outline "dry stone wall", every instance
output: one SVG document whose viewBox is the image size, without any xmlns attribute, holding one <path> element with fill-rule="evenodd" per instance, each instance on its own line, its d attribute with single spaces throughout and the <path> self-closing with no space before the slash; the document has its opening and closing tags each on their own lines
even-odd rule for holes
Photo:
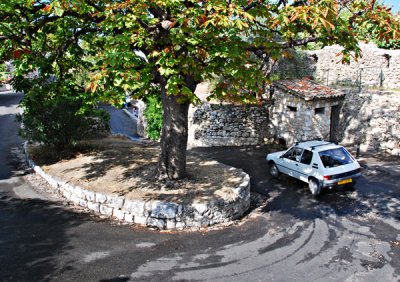
<svg viewBox="0 0 400 282">
<path fill-rule="evenodd" d="M 344 90 L 347 92 L 345 102 L 342 108 L 341 120 L 340 122 L 342 131 L 340 137 L 343 144 L 360 144 L 361 151 L 381 151 L 396 156 L 400 156 L 400 93 L 387 91 L 364 91 L 360 93 L 353 90 Z"/>
<path fill-rule="evenodd" d="M 84 189 L 78 186 L 73 185 L 46 173 L 29 158 L 26 141 L 24 148 L 28 164 L 55 189 L 58 194 L 74 204 L 86 208 L 95 213 L 127 223 L 136 223 L 136 224 L 159 229 L 178 230 L 189 228 L 196 228 L 196 229 L 234 220 L 242 216 L 250 208 L 250 179 L 249 175 L 238 169 L 231 167 L 228 169 L 237 170 L 241 178 L 241 182 L 238 186 L 228 189 L 229 198 L 225 199 L 222 197 L 215 197 L 209 200 L 204 200 L 200 199 L 191 203 L 181 204 L 156 200 L 131 200 L 117 195 L 101 193 Z M 218 165 L 228 167 L 222 164 Z"/>
<path fill-rule="evenodd" d="M 220 146 L 229 146 L 252 145 L 262 144 L 266 142 L 268 137 L 268 108 L 264 106 L 233 105 L 229 104 L 223 105 L 204 103 L 198 106 L 191 106 L 189 110 L 189 129 L 188 146 L 193 147 Z"/>
<path fill-rule="evenodd" d="M 300 78 L 306 76 L 312 76 L 318 81 L 326 85 L 343 85 L 368 86 L 381 87 L 389 89 L 393 89 L 400 88 L 400 50 L 388 50 L 379 48 L 373 43 L 368 44 L 362 43 L 360 45 L 362 53 L 362 57 L 356 60 L 352 59 L 350 64 L 342 64 L 340 53 L 343 48 L 337 45 L 332 46 L 328 46 L 320 50 L 310 51 L 303 53 L 294 55 L 292 59 L 286 58 L 279 63 L 276 72 L 283 78 Z"/>
</svg>

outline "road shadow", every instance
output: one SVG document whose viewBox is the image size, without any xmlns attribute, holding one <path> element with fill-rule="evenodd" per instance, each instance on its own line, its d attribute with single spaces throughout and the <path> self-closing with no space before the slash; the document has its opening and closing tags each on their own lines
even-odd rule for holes
<svg viewBox="0 0 400 282">
<path fill-rule="evenodd" d="M 10 149 L 17 146 L 21 144 L 22 142 L 18 135 L 18 124 L 15 119 L 15 114 L 7 114 L 5 115 L 0 115 L 0 148 L 1 146 L 0 155 L 0 180 L 7 179 L 14 175 L 14 168 L 18 166 L 18 160 L 16 160 L 15 155 Z"/>
<path fill-rule="evenodd" d="M 194 148 L 193 151 L 226 164 L 242 169 L 251 176 L 251 190 L 269 197 L 268 203 L 261 212 L 279 214 L 283 222 L 291 222 L 299 220 L 313 220 L 317 218 L 323 218 L 334 214 L 338 216 L 364 216 L 371 213 L 378 214 L 382 217 L 392 217 L 399 218 L 400 210 L 399 201 L 394 203 L 393 199 L 400 199 L 399 175 L 385 175 L 380 172 L 373 177 L 367 176 L 360 179 L 355 188 L 344 186 L 330 190 L 325 188 L 318 197 L 313 197 L 309 191 L 306 183 L 288 176 L 282 175 L 277 179 L 272 178 L 268 172 L 265 157 L 267 153 L 278 151 L 279 146 L 266 146 L 219 147 L 203 148 Z"/>
<path fill-rule="evenodd" d="M 1 267 L 0 276 L 0 281 L 53 281 L 57 275 L 72 269 L 75 262 L 69 261 L 62 264 L 59 262 L 60 256 L 67 254 L 73 247 L 70 245 L 71 235 L 67 233 L 70 229 L 83 224 L 90 219 L 86 216 L 70 212 L 48 201 L 37 199 L 18 199 L 8 196 L 3 188 L 0 197 L 0 263 Z"/>
<path fill-rule="evenodd" d="M 17 106 L 22 98 L 23 98 L 23 94 L 21 93 L 11 93 L 9 92 L 5 93 L 1 93 L 0 91 L 0 104 L 2 107 L 11 108 L 15 108 L 15 106 Z"/>
</svg>

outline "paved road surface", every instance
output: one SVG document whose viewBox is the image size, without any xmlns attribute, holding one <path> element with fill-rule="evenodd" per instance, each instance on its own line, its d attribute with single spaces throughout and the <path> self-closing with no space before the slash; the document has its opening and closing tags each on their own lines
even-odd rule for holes
<svg viewBox="0 0 400 282">
<path fill-rule="evenodd" d="M 110 116 L 110 125 L 111 129 L 114 134 L 122 134 L 127 136 L 134 140 L 140 138 L 137 134 L 137 130 L 136 126 L 132 120 L 131 118 L 130 118 L 120 109 L 115 108 L 111 106 L 108 105 L 103 107 L 109 112 Z"/>
<path fill-rule="evenodd" d="M 54 203 L 44 194 L 37 194 L 21 177 L 12 150 L 22 141 L 17 138 L 17 124 L 12 120 L 20 94 L 0 94 L 0 176 L 0 281 L 233 281 L 398 281 L 400 277 L 400 205 L 399 166 L 372 166 L 359 183 L 356 191 L 327 191 L 317 199 L 312 198 L 303 184 L 295 180 L 283 177 L 279 180 L 273 180 L 266 174 L 264 157 L 269 149 L 264 147 L 219 148 L 197 149 L 197 152 L 243 169 L 251 175 L 252 189 L 268 196 L 268 204 L 258 217 L 250 219 L 240 226 L 233 226 L 219 231 L 184 233 L 160 233 L 124 226 L 119 226 L 68 210 L 59 203 Z"/>
</svg>

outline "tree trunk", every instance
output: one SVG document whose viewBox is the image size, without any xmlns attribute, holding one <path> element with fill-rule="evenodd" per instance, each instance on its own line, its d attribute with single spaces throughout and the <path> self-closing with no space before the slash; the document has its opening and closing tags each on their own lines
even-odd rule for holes
<svg viewBox="0 0 400 282">
<path fill-rule="evenodd" d="M 165 87 L 165 83 L 161 83 L 161 90 L 163 114 L 163 124 L 161 136 L 161 152 L 158 165 L 158 176 L 160 179 L 167 178 L 174 180 L 181 179 L 186 177 L 186 155 L 188 135 L 188 111 L 190 103 L 186 101 L 182 103 L 178 103 L 178 96 L 172 95 L 167 95 Z"/>
</svg>

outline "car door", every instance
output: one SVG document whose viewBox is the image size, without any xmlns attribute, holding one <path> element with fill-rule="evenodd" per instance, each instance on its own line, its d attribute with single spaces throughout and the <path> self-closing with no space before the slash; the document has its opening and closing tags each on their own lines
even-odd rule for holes
<svg viewBox="0 0 400 282">
<path fill-rule="evenodd" d="M 288 175 L 299 179 L 300 175 L 298 165 L 301 159 L 301 157 L 303 149 L 295 146 L 290 149 L 284 154 L 282 155 L 281 162 L 282 169 L 280 170 L 284 173 Z"/>
<path fill-rule="evenodd" d="M 299 177 L 300 180 L 307 182 L 310 175 L 313 175 L 313 170 L 315 170 L 313 167 L 312 162 L 311 164 L 313 157 L 313 152 L 309 150 L 305 149 L 304 149 L 302 154 L 301 157 L 300 161 L 297 165 Z"/>
</svg>

